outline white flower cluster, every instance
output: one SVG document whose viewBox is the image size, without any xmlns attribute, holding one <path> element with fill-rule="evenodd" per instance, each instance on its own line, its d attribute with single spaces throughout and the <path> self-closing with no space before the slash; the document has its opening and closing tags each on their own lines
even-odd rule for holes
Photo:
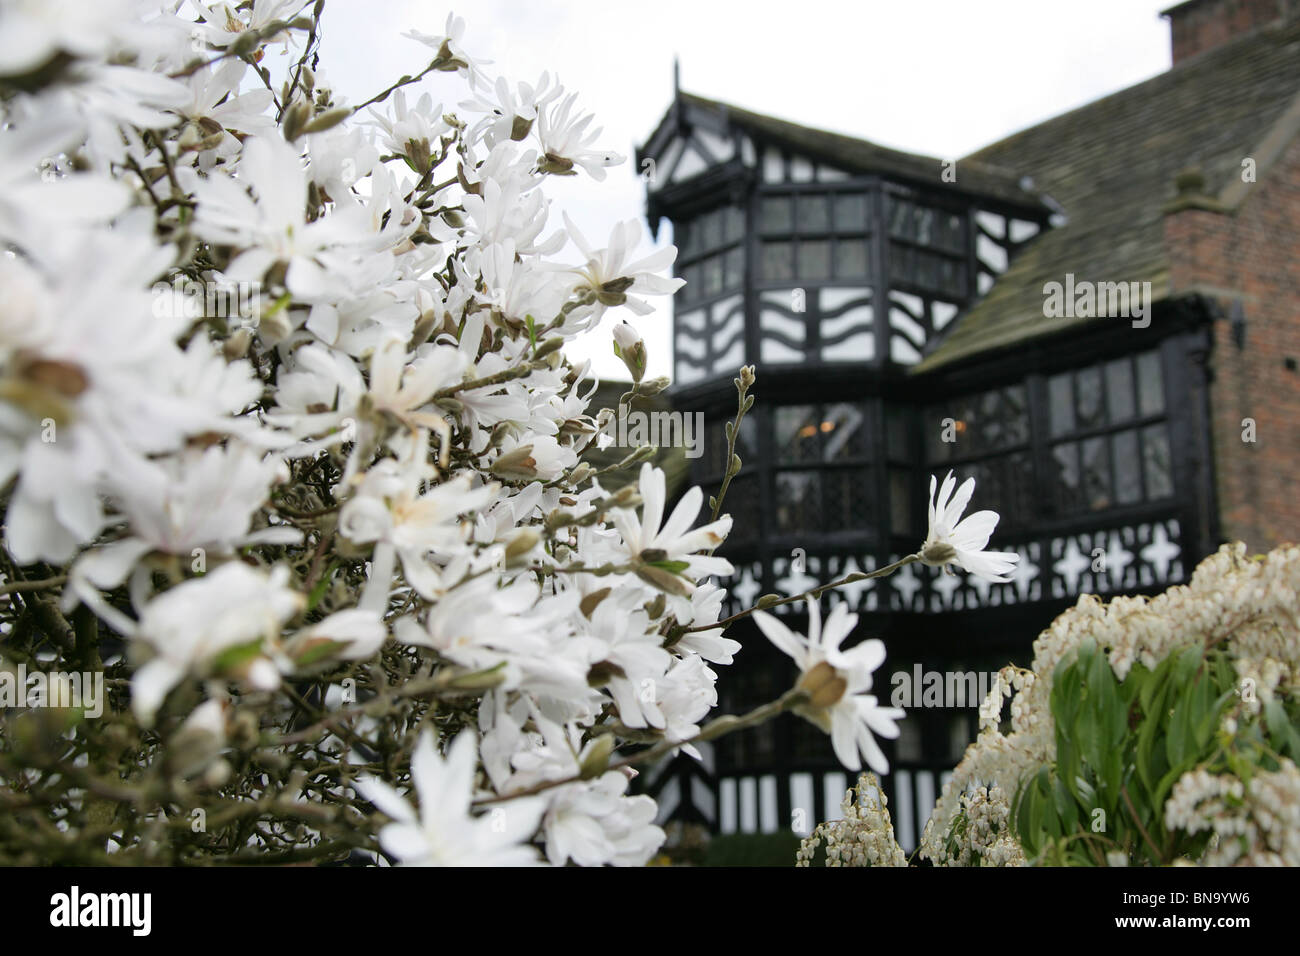
<svg viewBox="0 0 1300 956">
<path fill-rule="evenodd" d="M 1169 829 L 1181 828 L 1190 833 L 1209 832 L 1214 835 L 1202 863 L 1212 866 L 1300 866 L 1300 768 L 1284 757 L 1277 771 L 1260 770 L 1250 777 L 1248 786 L 1232 775 L 1217 775 L 1201 770 L 1188 771 L 1175 784 L 1166 805 L 1165 822 Z"/>
<path fill-rule="evenodd" d="M 829 867 L 906 867 L 908 860 L 896 840 L 886 798 L 874 773 L 861 774 L 855 787 L 846 792 L 841 804 L 842 819 L 820 824 L 801 844 L 796 856 L 796 867 L 810 867 L 819 846 L 825 841 L 825 865 Z"/>
<path fill-rule="evenodd" d="M 954 858 L 945 846 L 968 805 L 968 796 L 984 786 L 998 786 L 1011 794 L 1030 773 L 1055 761 L 1055 730 L 1050 707 L 1053 676 L 1058 664 L 1072 657 L 1084 641 L 1093 640 L 1106 652 L 1116 678 L 1123 681 L 1136 661 L 1151 669 L 1178 648 L 1222 646 L 1239 676 L 1251 682 L 1235 715 L 1259 713 L 1259 702 L 1278 692 L 1296 694 L 1300 672 L 1300 547 L 1284 546 L 1262 556 L 1247 557 L 1244 544 L 1226 545 L 1200 563 L 1188 584 L 1176 586 L 1155 597 L 1118 597 L 1107 603 L 1086 593 L 1035 640 L 1032 673 L 1004 670 L 981 711 L 981 732 L 956 769 L 925 828 L 921 855 L 937 862 Z M 998 728 L 1002 699 L 1013 690 L 1010 729 L 1005 735 Z M 1286 814 L 1273 814 L 1270 821 L 1281 822 Z M 1227 730 L 1235 733 L 1235 716 Z"/>
<path fill-rule="evenodd" d="M 996 784 L 991 787 L 981 787 L 959 794 L 960 831 L 952 844 L 941 846 L 930 858 L 936 866 L 1026 866 L 1025 854 L 1014 834 L 1009 796 Z"/>
<path fill-rule="evenodd" d="M 488 77 L 461 45 L 464 23 L 450 17 L 444 36 L 412 35 L 434 55 L 426 74 L 457 73 L 469 86 L 459 115 L 403 86 L 356 109 L 338 102 L 309 63 L 314 33 L 305 0 L 175 4 L 107 0 L 103 2 L 6 4 L 0 24 L 0 75 L 9 79 L 0 132 L 0 287 L 0 479 L 14 483 L 5 514 L 5 543 L 16 564 L 67 569 L 63 611 L 84 603 L 131 645 L 131 706 L 141 726 L 159 722 L 175 689 L 198 686 L 225 704 L 334 663 L 371 658 L 392 641 L 420 649 L 451 687 L 482 692 L 477 724 L 442 755 L 426 733 L 413 752 L 418 816 L 398 792 L 371 781 L 366 793 L 394 822 L 383 843 L 397 859 L 440 863 L 530 860 L 536 838 L 553 864 L 643 864 L 664 840 L 650 798 L 628 796 L 625 773 L 600 770 L 614 739 L 686 741 L 716 702 L 714 665 L 730 663 L 739 645 L 714 630 L 724 594 L 703 579 L 732 571 L 714 552 L 731 527 L 728 516 L 696 528 L 703 495 L 693 488 L 667 516 L 665 474 L 647 462 L 633 484 L 611 494 L 579 456 L 596 434 L 588 366 L 571 367 L 559 349 L 613 307 L 648 312 L 644 296 L 671 294 L 682 282 L 662 276 L 676 250 L 636 259 L 639 223 L 618 225 L 605 249 L 553 220 L 541 187 L 549 175 L 602 174 L 621 157 L 594 145 L 600 131 L 549 75 L 532 85 Z M 470 809 L 533 787 L 536 802 L 507 801 L 509 824 L 498 828 Z M 634 386 L 649 396 L 664 382 Z"/>
</svg>

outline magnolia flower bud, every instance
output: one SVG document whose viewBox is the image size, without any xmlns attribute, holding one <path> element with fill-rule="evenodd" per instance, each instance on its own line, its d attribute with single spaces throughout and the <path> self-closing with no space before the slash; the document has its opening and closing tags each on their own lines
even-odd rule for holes
<svg viewBox="0 0 1300 956">
<path fill-rule="evenodd" d="M 511 478 L 525 480 L 531 480 L 537 477 L 537 462 L 532 455 L 533 448 L 532 444 L 523 444 L 499 456 L 490 469 L 493 474 L 503 478 Z"/>
<path fill-rule="evenodd" d="M 658 394 L 663 391 L 671 384 L 671 380 L 665 376 L 661 376 L 652 379 L 648 379 L 642 382 L 638 383 L 635 390 L 637 395 L 644 397 L 651 397 Z"/>
<path fill-rule="evenodd" d="M 591 743 L 586 754 L 581 760 L 579 771 L 581 778 L 585 780 L 592 779 L 601 775 L 608 769 L 610 758 L 616 746 L 615 734 L 607 733 L 595 738 Z"/>
<path fill-rule="evenodd" d="M 643 377 L 646 367 L 646 349 L 642 339 L 628 322 L 622 321 L 613 329 L 614 351 L 628 369 L 634 383 L 639 383 Z"/>
</svg>

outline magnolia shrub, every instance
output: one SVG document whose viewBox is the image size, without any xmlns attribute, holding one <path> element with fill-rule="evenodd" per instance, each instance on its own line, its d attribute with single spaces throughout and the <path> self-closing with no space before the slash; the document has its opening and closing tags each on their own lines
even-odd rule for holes
<svg viewBox="0 0 1300 956">
<path fill-rule="evenodd" d="M 833 616 L 836 640 L 801 646 L 802 683 L 755 712 L 712 719 L 717 671 L 740 649 L 721 622 L 725 489 L 741 467 L 734 436 L 754 401 L 752 368 L 737 375 L 737 419 L 728 425 L 727 480 L 705 516 L 699 488 L 669 507 L 665 477 L 646 447 L 603 469 L 583 459 L 616 411 L 591 409 L 591 369 L 568 361 L 563 347 L 612 310 L 644 316 L 648 298 L 674 293 L 671 247 L 638 259 L 641 225 L 620 223 L 603 247 L 553 217 L 543 189 L 552 176 L 599 180 L 623 158 L 602 147 L 591 115 L 548 74 L 529 84 L 490 75 L 462 44 L 465 23 L 451 16 L 442 35 L 406 34 L 429 53 L 428 66 L 355 105 L 336 97 L 318 66 L 324 0 L 9 2 L 0 7 L 0 244 L 0 464 L 5 529 L 0 564 L 0 854 L 9 862 L 169 863 L 376 860 L 413 863 L 644 864 L 664 841 L 653 799 L 628 791 L 634 770 L 790 709 L 831 730 L 849 766 L 885 760 L 871 733 L 896 734 L 896 714 L 865 693 L 880 653 L 837 648 L 854 621 Z M 852 582 L 916 561 L 1002 568 L 979 555 L 993 525 L 955 527 L 971 487 L 947 503 L 922 552 Z M 619 411 L 662 392 L 666 380 L 645 378 L 646 349 L 630 323 L 617 325 L 613 346 L 633 377 Z M 458 106 L 433 100 L 451 82 Z M 807 598 L 764 596 L 764 608 Z"/>
</svg>

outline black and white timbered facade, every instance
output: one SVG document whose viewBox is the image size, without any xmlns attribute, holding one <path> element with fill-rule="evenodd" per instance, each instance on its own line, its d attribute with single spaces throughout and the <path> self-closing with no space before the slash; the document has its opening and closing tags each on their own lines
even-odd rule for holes
<svg viewBox="0 0 1300 956">
<path fill-rule="evenodd" d="M 916 550 L 925 536 L 928 476 L 976 477 L 975 509 L 992 508 L 1003 516 L 990 547 L 1020 553 L 1013 581 L 995 584 L 917 566 L 825 595 L 824 612 L 843 601 L 859 614 L 858 635 L 884 638 L 890 655 L 878 674 L 877 697 L 891 697 L 891 675 L 990 673 L 1010 662 L 1028 664 L 1033 638 L 1081 594 L 1153 593 L 1186 579 L 1197 560 L 1218 545 L 1209 454 L 1205 361 L 1212 307 L 1200 297 L 1155 294 L 1148 326 L 1108 317 L 1043 333 L 1041 281 L 1025 279 L 1014 306 L 1028 332 L 975 345 L 952 334 L 988 303 L 1022 257 L 1073 220 L 1070 204 L 1008 164 L 965 159 L 954 164 L 800 126 L 680 92 L 637 158 L 647 177 L 647 213 L 652 230 L 670 222 L 685 286 L 674 299 L 674 406 L 705 413 L 708 431 L 691 479 L 716 494 L 728 456 L 723 424 L 735 414 L 734 375 L 744 363 L 757 366 L 756 403 L 737 439 L 743 469 L 726 496 L 735 529 L 723 552 L 736 567 L 728 614 L 767 594 L 792 595 L 860 569 L 868 571 Z M 832 818 L 852 777 L 840 768 L 823 733 L 793 716 L 719 742 L 701 767 L 683 758 L 650 783 L 668 817 L 702 822 L 720 832 L 768 832 Z M 977 731 L 978 698 L 962 707 L 910 706 L 901 739 L 886 743 L 893 770 L 885 782 L 901 845 L 910 852 L 943 781 Z M 745 646 L 718 681 L 725 713 L 773 699 L 791 685 L 794 668 L 745 620 L 728 632 Z M 801 606 L 779 608 L 794 628 L 805 625 Z"/>
</svg>

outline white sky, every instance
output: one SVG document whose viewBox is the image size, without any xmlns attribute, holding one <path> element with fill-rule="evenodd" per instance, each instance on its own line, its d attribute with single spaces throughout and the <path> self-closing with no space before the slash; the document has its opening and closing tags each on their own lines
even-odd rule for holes
<svg viewBox="0 0 1300 956">
<path fill-rule="evenodd" d="M 802 0 L 797 4 L 770 2 L 579 0 L 483 0 L 451 6 L 428 0 L 327 0 L 322 39 L 321 72 L 347 102 L 357 103 L 428 64 L 430 49 L 399 34 L 406 29 L 441 35 L 451 9 L 468 21 L 463 44 L 472 56 L 493 61 L 487 72 L 533 83 L 544 69 L 556 74 L 605 129 L 600 143 L 629 157 L 599 184 L 582 175 L 548 182 L 553 227 L 565 209 L 592 243 L 603 246 L 615 221 L 642 217 L 645 191 L 634 167 L 634 149 L 650 134 L 672 99 L 672 57 L 680 57 L 682 89 L 775 116 L 942 158 L 961 156 L 1027 126 L 1158 74 L 1170 66 L 1168 22 L 1157 15 L 1175 0 Z M 575 358 L 592 357 L 597 374 L 627 378 L 610 349 L 609 327 L 619 318 L 630 319 L 646 339 L 651 376 L 671 372 L 670 306 L 661 298 L 656 313 L 641 318 L 619 308 L 568 349 Z M 459 77 L 437 75 L 408 90 L 427 90 L 449 110 L 465 96 Z M 579 255 L 571 245 L 565 252 L 576 264 Z M 655 247 L 647 229 L 644 252 Z"/>
</svg>

